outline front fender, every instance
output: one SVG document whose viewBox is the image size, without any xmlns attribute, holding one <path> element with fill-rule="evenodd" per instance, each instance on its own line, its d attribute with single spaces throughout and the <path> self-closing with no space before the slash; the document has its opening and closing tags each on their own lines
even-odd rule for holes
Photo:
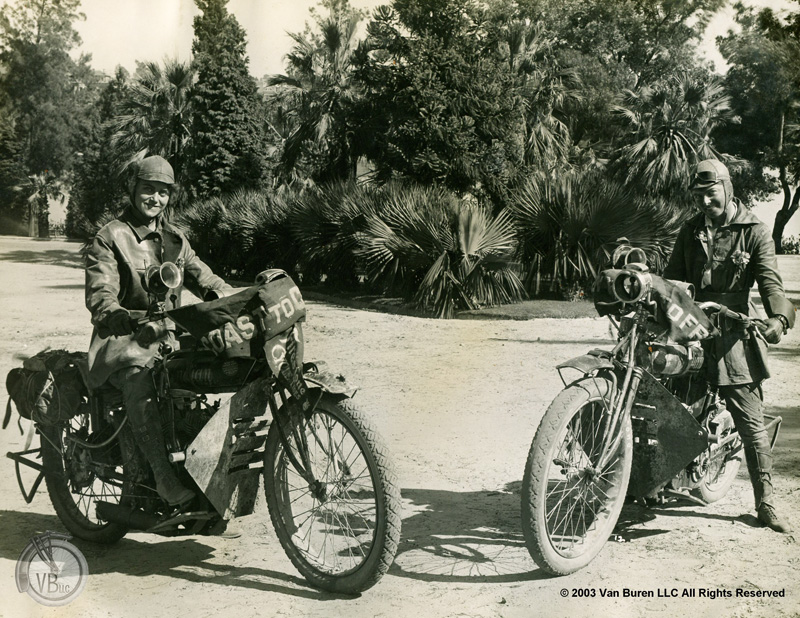
<svg viewBox="0 0 800 618">
<path fill-rule="evenodd" d="M 612 361 L 610 352 L 598 349 L 594 349 L 587 353 L 564 362 L 555 367 L 560 373 L 562 369 L 568 368 L 575 369 L 587 375 L 601 369 L 613 369 L 614 365 Z"/>
<path fill-rule="evenodd" d="M 347 383 L 345 377 L 341 375 L 336 375 L 328 369 L 324 361 L 304 363 L 303 368 L 304 379 L 310 389 L 319 388 L 328 393 L 336 395 L 342 395 L 352 399 L 359 387 Z"/>
</svg>

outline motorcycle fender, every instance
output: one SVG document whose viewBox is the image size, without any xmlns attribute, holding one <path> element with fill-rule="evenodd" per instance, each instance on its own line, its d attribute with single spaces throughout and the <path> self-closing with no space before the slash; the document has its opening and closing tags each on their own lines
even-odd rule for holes
<svg viewBox="0 0 800 618">
<path fill-rule="evenodd" d="M 592 350 L 588 353 L 574 358 L 557 365 L 556 368 L 559 372 L 563 369 L 568 368 L 579 370 L 584 376 L 601 369 L 613 369 L 614 366 L 609 352 L 602 350 Z"/>
<path fill-rule="evenodd" d="M 683 469 L 708 447 L 708 433 L 695 419 L 688 409 L 650 373 L 644 371 L 631 412 L 634 439 L 632 468 L 627 494 L 637 497 L 647 496 L 661 487 Z"/>
<path fill-rule="evenodd" d="M 359 387 L 347 383 L 345 377 L 341 375 L 337 375 L 328 370 L 326 363 L 323 361 L 305 363 L 303 368 L 305 382 L 310 389 L 319 388 L 325 392 L 336 395 L 342 395 L 348 398 L 352 398 Z"/>
</svg>

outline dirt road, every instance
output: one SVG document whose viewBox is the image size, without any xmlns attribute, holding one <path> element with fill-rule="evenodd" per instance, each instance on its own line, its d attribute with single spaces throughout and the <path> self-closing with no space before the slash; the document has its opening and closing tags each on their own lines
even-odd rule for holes
<svg viewBox="0 0 800 618">
<path fill-rule="evenodd" d="M 255 616 L 386 617 L 675 616 L 775 617 L 800 615 L 800 550 L 793 536 L 781 536 L 756 525 L 747 473 L 743 470 L 726 499 L 708 507 L 684 504 L 649 509 L 626 505 L 617 537 L 587 569 L 567 578 L 550 578 L 536 568 L 524 547 L 519 514 L 519 489 L 527 450 L 541 414 L 561 387 L 554 364 L 610 342 L 607 323 L 601 319 L 506 321 L 437 321 L 311 303 L 306 330 L 306 357 L 323 360 L 361 387 L 355 401 L 372 415 L 396 459 L 403 496 L 403 536 L 394 566 L 381 582 L 358 598 L 338 597 L 311 589 L 295 571 L 278 545 L 264 508 L 240 521 L 244 536 L 234 540 L 203 537 L 170 539 L 135 532 L 110 548 L 76 542 L 86 555 L 91 575 L 83 594 L 68 607 L 47 609 L 16 590 L 13 573 L 18 555 L 34 532 L 63 529 L 43 491 L 28 506 L 17 490 L 12 461 L 5 459 L 0 477 L 0 616 L 73 616 L 90 617 L 163 616 Z M 91 333 L 83 301 L 83 275 L 77 244 L 0 237 L 0 377 L 18 363 L 15 353 L 32 354 L 45 347 L 85 350 Z M 798 384 L 799 329 L 772 350 L 773 378 L 766 385 L 767 412 L 784 416 L 784 424 L 776 451 L 777 506 L 796 530 L 800 530 L 800 391 Z M 780 258 L 790 296 L 800 305 L 800 257 Z M 0 434 L 0 451 L 21 450 L 24 440 L 14 424 Z M 784 591 L 778 598 L 736 597 L 736 589 Z M 653 596 L 624 596 L 625 591 Z"/>
</svg>

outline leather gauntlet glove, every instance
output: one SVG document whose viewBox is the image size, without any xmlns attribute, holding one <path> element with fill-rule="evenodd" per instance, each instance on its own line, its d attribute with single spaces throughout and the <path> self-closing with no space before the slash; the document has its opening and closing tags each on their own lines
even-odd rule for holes
<svg viewBox="0 0 800 618">
<path fill-rule="evenodd" d="M 130 335 L 133 331 L 133 327 L 130 313 L 124 309 L 119 309 L 110 315 L 106 320 L 106 325 L 112 335 L 117 336 L 123 336 Z"/>
</svg>

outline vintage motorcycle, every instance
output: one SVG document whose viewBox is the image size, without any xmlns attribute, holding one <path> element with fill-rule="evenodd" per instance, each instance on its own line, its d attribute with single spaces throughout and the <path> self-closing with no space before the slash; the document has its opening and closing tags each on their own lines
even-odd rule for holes
<svg viewBox="0 0 800 618">
<path fill-rule="evenodd" d="M 595 350 L 556 366 L 565 386 L 546 410 L 530 447 L 522 483 L 522 524 L 527 547 L 537 566 L 554 575 L 566 575 L 585 567 L 597 556 L 614 530 L 626 497 L 663 501 L 667 497 L 682 497 L 705 505 L 723 498 L 733 482 L 741 464 L 742 446 L 731 415 L 715 389 L 705 381 L 703 340 L 713 338 L 720 319 L 732 320 L 750 337 L 760 337 L 759 320 L 735 313 L 715 303 L 694 303 L 692 285 L 666 280 L 648 272 L 643 252 L 629 248 L 613 257 L 618 268 L 602 271 L 595 286 L 595 304 L 600 314 L 608 316 L 618 333 L 618 342 L 611 351 Z M 782 418 L 767 415 L 774 445 Z M 580 377 L 568 384 L 562 372 L 567 368 L 579 371 Z"/>
<path fill-rule="evenodd" d="M 7 454 L 15 461 L 18 483 L 27 502 L 31 501 L 43 478 L 55 510 L 69 533 L 88 542 L 113 543 L 133 529 L 167 536 L 221 533 L 230 519 L 253 513 L 262 475 L 267 505 L 280 544 L 296 568 L 313 585 L 333 592 L 358 593 L 376 584 L 393 562 L 400 535 L 400 492 L 387 450 L 365 414 L 351 402 L 356 389 L 321 363 L 303 363 L 305 305 L 297 287 L 285 271 L 271 270 L 260 273 L 253 286 L 196 304 L 164 311 L 164 298 L 182 284 L 181 266 L 167 263 L 145 273 L 145 285 L 151 297 L 150 309 L 136 320 L 138 341 L 145 345 L 161 344 L 153 373 L 170 460 L 185 486 L 197 488 L 197 497 L 184 508 L 171 507 L 158 496 L 150 468 L 136 446 L 119 391 L 106 386 L 90 392 L 85 386 L 86 354 L 59 351 L 40 354 L 9 374 L 8 389 L 21 415 L 33 419 L 41 447 Z M 26 489 L 20 471 L 21 464 L 40 471 L 31 489 Z M 177 325 L 178 338 L 162 336 Z"/>
</svg>

